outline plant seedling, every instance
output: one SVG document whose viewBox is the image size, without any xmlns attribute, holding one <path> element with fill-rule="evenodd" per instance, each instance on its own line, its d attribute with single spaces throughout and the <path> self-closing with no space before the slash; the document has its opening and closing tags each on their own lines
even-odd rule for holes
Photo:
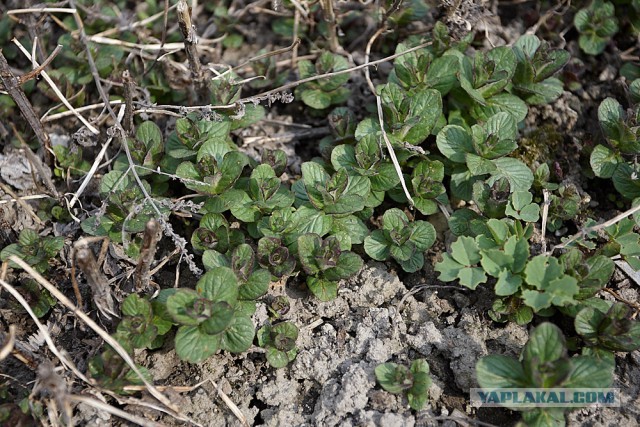
<svg viewBox="0 0 640 427">
<path fill-rule="evenodd" d="M 308 106 L 319 110 L 327 108 L 333 105 L 342 103 L 346 101 L 350 94 L 350 90 L 344 86 L 349 79 L 349 75 L 345 73 L 314 81 L 302 84 L 295 89 L 295 96 L 300 99 Z M 300 79 L 304 79 L 318 75 L 345 70 L 349 67 L 346 59 L 342 56 L 325 51 L 320 56 L 314 65 L 308 60 L 304 60 L 298 61 L 298 68 Z"/>
<path fill-rule="evenodd" d="M 520 359 L 501 355 L 491 355 L 481 358 L 476 365 L 476 374 L 479 385 L 484 389 L 501 388 L 606 388 L 612 384 L 614 365 L 610 362 L 586 355 L 568 357 L 565 339 L 559 328 L 551 323 L 542 323 L 532 331 L 529 339 L 522 352 Z M 547 426 L 564 425 L 565 421 L 564 417 L 565 407 L 548 407 L 531 409 L 505 405 L 511 409 L 523 411 L 523 420 L 530 426 Z"/>
<path fill-rule="evenodd" d="M 396 208 L 392 208 L 385 212 L 382 219 L 383 223 L 382 229 L 373 231 L 365 240 L 364 245 L 365 252 L 374 259 L 380 261 L 386 261 L 391 257 L 399 263 L 405 272 L 416 272 L 424 266 L 424 252 L 435 243 L 436 233 L 434 227 L 426 221 L 410 221 L 404 212 Z"/>
<path fill-rule="evenodd" d="M 329 301 L 337 296 L 338 281 L 353 276 L 363 267 L 363 260 L 353 252 L 341 250 L 339 240 L 334 236 L 330 236 L 323 240 L 318 234 L 303 234 L 297 239 L 298 251 L 298 256 L 303 269 L 308 275 L 306 281 L 310 291 L 321 301 Z"/>
<path fill-rule="evenodd" d="M 394 363 L 386 363 L 378 365 L 375 369 L 376 378 L 379 384 L 387 391 L 391 393 L 398 394 L 405 392 L 411 408 L 417 411 L 422 410 L 428 399 L 428 390 L 432 382 L 429 373 L 429 364 L 423 359 L 417 359 L 412 362 L 410 368 Z"/>
<path fill-rule="evenodd" d="M 184 288 L 167 290 L 170 294 L 166 300 L 167 311 L 179 326 L 175 339 L 175 346 L 178 356 L 183 360 L 194 363 L 201 362 L 221 349 L 236 353 L 244 351 L 249 348 L 253 340 L 255 332 L 251 317 L 238 309 L 239 285 L 234 271 L 227 267 L 217 267 L 210 270 L 201 277 L 194 290 Z"/>
<path fill-rule="evenodd" d="M 275 325 L 266 325 L 259 329 L 257 333 L 258 343 L 261 347 L 265 348 L 267 361 L 273 368 L 282 368 L 295 359 L 297 352 L 295 345 L 298 337 L 298 328 L 293 324 L 289 322 L 282 322 Z"/>
<path fill-rule="evenodd" d="M 589 346 L 598 348 L 609 351 L 619 351 L 630 352 L 640 348 L 640 322 L 631 318 L 632 311 L 626 304 L 620 303 L 614 303 L 606 313 L 596 308 L 590 307 L 585 307 L 576 315 L 575 322 L 576 331 Z"/>
<path fill-rule="evenodd" d="M 29 229 L 25 229 L 21 231 L 17 242 L 4 247 L 0 253 L 0 260 L 5 261 L 12 255 L 18 256 L 40 273 L 43 273 L 48 270 L 50 260 L 56 256 L 64 246 L 64 237 L 60 236 L 56 237 L 51 236 L 41 237 L 33 230 Z M 17 264 L 10 262 L 11 268 L 20 268 Z"/>
<path fill-rule="evenodd" d="M 580 9 L 574 16 L 574 25 L 580 34 L 579 41 L 580 48 L 586 53 L 590 55 L 598 55 L 603 52 L 606 46 L 612 38 L 619 30 L 617 18 L 615 16 L 615 9 L 613 4 L 609 2 L 601 0 L 593 0 L 588 7 Z"/>
</svg>

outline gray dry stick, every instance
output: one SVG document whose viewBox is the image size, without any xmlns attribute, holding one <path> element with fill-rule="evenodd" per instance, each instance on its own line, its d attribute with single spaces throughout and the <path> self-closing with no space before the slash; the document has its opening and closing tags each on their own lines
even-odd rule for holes
<svg viewBox="0 0 640 427">
<path fill-rule="evenodd" d="M 37 75 L 50 61 L 60 49 L 56 48 L 54 52 L 44 63 L 41 67 L 21 77 L 15 76 L 12 72 L 6 59 L 0 49 L 0 82 L 2 82 L 4 89 L 14 101 L 33 130 L 41 144 L 45 150 L 45 160 L 49 165 L 52 160 L 50 152 L 51 148 L 51 143 L 48 135 L 25 94 L 20 85 Z"/>
</svg>

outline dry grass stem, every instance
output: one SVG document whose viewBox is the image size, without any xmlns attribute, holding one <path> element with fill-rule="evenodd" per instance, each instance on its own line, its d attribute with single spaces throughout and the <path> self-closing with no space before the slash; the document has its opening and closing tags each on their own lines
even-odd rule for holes
<svg viewBox="0 0 640 427">
<path fill-rule="evenodd" d="M 640 205 L 633 207 L 611 219 L 602 223 L 589 227 L 583 229 L 569 238 L 563 242 L 559 244 L 554 246 L 551 250 L 545 253 L 547 255 L 551 255 L 555 250 L 564 248 L 579 239 L 585 237 L 589 233 L 598 231 L 615 224 L 631 215 L 635 214 L 636 212 L 640 212 Z"/>
<path fill-rule="evenodd" d="M 134 285 L 136 290 L 141 291 L 147 289 L 149 286 L 151 276 L 150 273 L 150 267 L 154 259 L 157 248 L 157 244 L 161 234 L 161 228 L 158 222 L 152 218 L 146 224 L 143 238 L 143 242 L 140 251 L 140 255 L 134 274 Z"/>
<path fill-rule="evenodd" d="M 112 135 L 107 140 L 103 145 L 100 151 L 97 155 L 89 171 L 83 180 L 80 186 L 69 203 L 69 209 L 73 208 L 73 206 L 77 203 L 79 198 L 82 194 L 90 182 L 94 175 L 98 169 L 100 164 L 106 153 L 107 149 L 111 143 L 114 138 Z M 123 119 L 125 110 L 125 106 L 121 104 L 120 107 L 117 118 L 116 119 L 118 123 Z"/>
<path fill-rule="evenodd" d="M 33 131 L 44 150 L 46 163 L 51 163 L 52 158 L 50 153 L 51 145 L 49 136 L 36 114 L 31 103 L 24 92 L 21 87 L 22 82 L 19 76 L 14 75 L 10 66 L 5 57 L 0 49 L 0 82 L 11 98 L 18 107 L 23 116 Z M 46 179 L 44 175 L 42 179 Z"/>
<path fill-rule="evenodd" d="M 181 42 L 169 43 L 164 44 L 158 43 L 144 44 L 128 42 L 121 40 L 97 36 L 87 36 L 87 40 L 94 43 L 108 45 L 119 46 L 124 48 L 145 51 L 149 51 L 172 50 L 179 51 L 186 48 L 186 44 Z M 210 45 L 218 43 L 221 39 L 212 39 L 210 40 L 202 40 L 200 45 L 204 51 L 213 51 L 214 49 Z"/>
<path fill-rule="evenodd" d="M 99 135 L 100 131 L 90 123 L 79 113 L 75 109 L 69 102 L 59 89 L 53 80 L 49 76 L 45 71 L 41 71 L 41 75 L 59 99 L 82 123 L 91 132 L 95 135 Z M 12 41 L 27 58 L 28 59 L 33 62 L 35 66 L 39 66 L 35 59 L 24 47 L 15 37 Z"/>
<path fill-rule="evenodd" d="M 550 202 L 549 197 L 549 192 L 547 189 L 543 189 L 543 196 L 542 217 L 541 232 L 542 248 L 542 252 L 547 252 L 546 230 L 548 219 L 548 215 Z"/>
<path fill-rule="evenodd" d="M 29 305 L 29 304 L 15 288 L 3 280 L 0 280 L 0 285 L 10 293 L 20 304 L 27 312 L 34 322 L 43 336 L 51 352 L 59 359 L 61 363 L 69 369 L 79 378 L 88 384 L 90 384 L 89 380 L 78 370 L 74 363 L 65 356 L 55 345 L 47 327 L 41 323 Z M 25 269 L 29 274 L 34 273 L 40 277 L 43 281 L 47 281 L 21 259 L 14 255 L 10 255 L 10 260 L 24 268 L 25 265 L 29 270 Z M 58 294 L 59 292 L 55 287 L 48 282 L 49 287 L 54 288 Z M 43 283 L 32 274 L 32 277 L 41 284 Z"/>
<path fill-rule="evenodd" d="M 181 34 L 184 40 L 184 47 L 187 58 L 196 95 L 201 101 L 209 98 L 209 89 L 204 77 L 197 49 L 198 39 L 191 18 L 191 11 L 185 0 L 178 0 L 177 6 L 178 22 Z"/>
<path fill-rule="evenodd" d="M 35 13 L 63 13 L 72 14 L 76 13 L 76 9 L 65 8 L 45 7 L 40 8 L 16 9 L 6 11 L 7 15 L 13 15 Z"/>
<path fill-rule="evenodd" d="M 174 416 L 179 419 L 184 421 L 188 421 L 196 425 L 200 425 L 181 413 L 180 409 L 150 383 L 138 368 L 132 358 L 119 342 L 112 337 L 86 314 L 82 310 L 77 307 L 63 294 L 54 286 L 25 262 L 15 255 L 10 255 L 9 260 L 17 264 L 22 268 L 34 279 L 52 294 L 52 295 L 95 332 L 109 345 L 110 345 L 141 380 L 145 385 L 149 393 L 174 412 Z M 48 335 L 45 327 L 37 319 L 28 305 L 26 307 L 47 338 L 47 343 L 53 348 L 54 354 L 60 358 L 59 353 Z M 15 289 L 11 288 L 13 290 L 12 295 L 16 296 L 26 303 L 20 294 Z M 4 281 L 0 281 L 3 287 L 7 288 L 8 284 Z M 80 378 L 86 379 L 79 371 Z M 78 370 L 72 365 L 75 370 L 74 373 Z"/>
<path fill-rule="evenodd" d="M 6 359 L 13 351 L 15 343 L 15 334 L 16 328 L 14 324 L 10 324 L 8 328 L 8 334 L 5 335 L 5 339 L 3 339 L 2 347 L 0 349 L 0 361 Z"/>
<path fill-rule="evenodd" d="M 399 163 L 392 145 L 387 135 L 384 125 L 384 121 L 381 98 L 377 93 L 370 76 L 370 71 L 369 67 L 366 67 L 364 72 L 369 87 L 373 95 L 375 96 L 379 123 L 381 130 L 382 137 L 399 179 L 404 192 L 411 206 L 416 205 L 409 192 Z M 372 36 L 367 44 L 365 54 L 365 64 L 371 64 L 369 61 L 370 53 L 372 46 L 375 41 L 386 29 L 385 27 L 381 28 Z"/>
<path fill-rule="evenodd" d="M 103 411 L 144 427 L 160 427 L 164 426 L 163 424 L 142 418 L 119 409 L 99 400 L 85 396 L 77 395 L 68 395 L 67 399 L 73 402 L 85 404 L 99 410 Z"/>
<path fill-rule="evenodd" d="M 11 200 L 15 200 L 36 223 L 41 226 L 44 226 L 45 224 L 37 215 L 33 210 L 30 205 L 27 204 L 23 199 L 19 197 L 14 193 L 10 187 L 0 182 L 0 187 L 5 193 L 10 195 L 13 199 Z"/>
</svg>

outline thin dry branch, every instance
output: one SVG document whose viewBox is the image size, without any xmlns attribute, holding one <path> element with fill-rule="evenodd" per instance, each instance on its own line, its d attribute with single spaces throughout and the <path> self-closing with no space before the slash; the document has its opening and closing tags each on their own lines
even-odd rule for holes
<svg viewBox="0 0 640 427">
<path fill-rule="evenodd" d="M 41 70 L 41 75 L 48 84 L 59 99 L 87 128 L 91 132 L 95 135 L 99 135 L 99 130 L 90 123 L 81 115 L 73 107 L 59 89 L 56 84 L 44 70 Z M 31 53 L 29 53 L 19 41 L 15 37 L 12 41 L 27 58 L 36 66 L 38 65 Z M 61 49 L 63 45 L 58 45 L 57 50 Z"/>
<path fill-rule="evenodd" d="M 27 122 L 34 132 L 44 150 L 46 163 L 52 163 L 52 158 L 50 152 L 51 148 L 51 144 L 48 133 L 44 129 L 29 100 L 20 86 L 23 83 L 20 77 L 14 75 L 6 59 L 0 49 L 0 81 L 9 95 L 16 104 Z"/>
<path fill-rule="evenodd" d="M 107 140 L 103 145 L 100 151 L 97 155 L 89 171 L 78 189 L 75 193 L 71 201 L 69 202 L 68 207 L 70 210 L 77 203 L 79 198 L 86 188 L 90 182 L 97 170 L 104 157 L 109 146 L 114 138 L 114 136 L 110 136 Z M 120 104 L 120 108 L 118 114 L 116 118 L 116 123 L 120 123 L 124 116 L 125 109 L 125 105 Z M 76 219 L 78 223 L 80 221 Z M 124 145 L 127 146 L 126 142 Z"/>
<path fill-rule="evenodd" d="M 622 220 L 635 213 L 640 211 L 640 205 L 633 207 L 626 211 L 609 220 L 599 224 L 590 227 L 584 228 L 563 242 L 559 244 L 554 246 L 551 250 L 545 253 L 546 255 L 550 255 L 556 250 L 561 249 L 566 247 L 570 244 L 581 238 L 585 237 L 587 234 L 601 230 L 609 226 L 613 225 Z"/>
<path fill-rule="evenodd" d="M 59 359 L 61 363 L 69 369 L 79 378 L 88 384 L 90 384 L 89 380 L 77 368 L 74 363 L 70 360 L 57 348 L 50 335 L 47 327 L 41 323 L 31 308 L 28 303 L 16 289 L 8 283 L 1 279 L 0 280 L 0 285 L 4 288 L 22 305 L 34 322 L 45 339 L 47 345 L 53 354 Z M 30 274 L 40 283 L 41 283 L 31 272 L 37 274 L 43 281 L 47 281 L 21 259 L 14 255 L 11 255 L 9 259 L 17 264 Z M 57 293 L 60 293 L 54 286 L 47 282 L 50 288 L 54 288 Z"/>
<path fill-rule="evenodd" d="M 140 256 L 134 274 L 134 285 L 136 290 L 140 291 L 145 290 L 148 288 L 150 281 L 150 267 L 154 259 L 155 253 L 157 249 L 157 244 L 161 234 L 161 230 L 160 226 L 156 220 L 152 218 L 146 223 L 143 241 L 140 251 Z"/>
<path fill-rule="evenodd" d="M 174 416 L 181 420 L 191 422 L 196 425 L 200 425 L 188 417 L 182 414 L 179 408 L 174 404 L 164 395 L 159 391 L 155 387 L 142 373 L 128 353 L 117 340 L 112 337 L 86 314 L 80 309 L 53 285 L 19 257 L 12 255 L 8 259 L 15 263 L 25 270 L 36 281 L 51 293 L 54 297 L 102 338 L 107 344 L 111 346 L 140 379 L 146 387 L 149 393 L 174 412 Z M 25 309 L 27 309 L 47 338 L 47 343 L 57 357 L 61 358 L 58 351 L 48 335 L 46 328 L 39 322 L 22 296 L 13 288 L 4 281 L 0 281 L 0 284 L 7 289 L 12 288 L 14 297 L 22 299 L 26 305 Z M 69 362 L 77 375 L 88 383 L 90 382 L 79 372 L 71 362 Z"/>
<path fill-rule="evenodd" d="M 399 163 L 395 154 L 395 152 L 386 132 L 384 125 L 384 121 L 381 98 L 377 93 L 370 76 L 370 70 L 367 66 L 365 69 L 365 77 L 372 94 L 375 96 L 379 123 L 382 136 L 388 152 L 400 181 L 403 190 L 411 206 L 416 205 L 409 192 Z M 371 38 L 367 44 L 365 54 L 365 63 L 369 63 L 369 59 L 371 48 L 376 39 L 386 30 L 386 26 L 378 30 Z"/>
<path fill-rule="evenodd" d="M 177 4 L 178 23 L 184 42 L 186 56 L 188 61 L 195 92 L 200 100 L 208 99 L 209 95 L 209 91 L 208 86 L 205 80 L 197 49 L 197 45 L 198 41 L 194 26 L 191 20 L 191 11 L 185 0 L 179 0 Z"/>
<path fill-rule="evenodd" d="M 163 427 L 163 424 L 148 420 L 126 412 L 120 409 L 114 407 L 102 401 L 85 396 L 77 395 L 67 395 L 68 400 L 78 403 L 82 403 L 97 409 L 119 417 L 126 420 L 145 427 Z"/>
</svg>

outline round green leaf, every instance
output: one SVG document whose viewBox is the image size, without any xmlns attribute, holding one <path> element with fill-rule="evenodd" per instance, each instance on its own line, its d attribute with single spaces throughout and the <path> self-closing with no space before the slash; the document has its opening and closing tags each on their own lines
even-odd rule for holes
<svg viewBox="0 0 640 427">
<path fill-rule="evenodd" d="M 193 363 L 198 363 L 203 361 L 207 358 L 212 355 L 218 350 L 220 342 L 220 335 L 209 335 L 202 331 L 196 326 L 183 326 L 179 328 L 175 338 L 175 347 L 178 357 L 182 360 Z"/>
<path fill-rule="evenodd" d="M 236 276 L 230 268 L 226 267 L 215 267 L 203 275 L 198 282 L 196 286 L 196 290 L 203 297 L 215 302 L 224 301 L 232 305 L 237 301 L 238 293 L 238 282 Z"/>
<path fill-rule="evenodd" d="M 255 328 L 252 321 L 249 317 L 241 316 L 236 315 L 231 323 L 227 327 L 222 335 L 221 343 L 220 344 L 221 348 L 234 353 L 238 353 L 246 351 L 251 345 L 253 341 L 255 333 Z"/>
</svg>

